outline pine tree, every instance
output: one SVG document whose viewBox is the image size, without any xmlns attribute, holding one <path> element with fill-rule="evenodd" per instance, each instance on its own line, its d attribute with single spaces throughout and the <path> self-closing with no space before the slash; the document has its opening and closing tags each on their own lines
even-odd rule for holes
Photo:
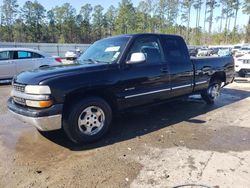
<svg viewBox="0 0 250 188">
<path fill-rule="evenodd" d="M 122 0 L 120 4 L 119 2 L 119 10 L 118 15 L 116 21 L 116 30 L 117 34 L 122 34 L 133 33 L 135 29 L 135 25 L 136 15 L 135 9 L 133 5 L 130 0 Z"/>
<path fill-rule="evenodd" d="M 13 41 L 13 26 L 15 22 L 18 12 L 18 5 L 17 0 L 3 0 L 3 4 L 1 7 L 1 26 L 5 26 L 2 28 L 4 28 L 1 34 L 5 40 L 6 39 L 8 41 Z"/>
<path fill-rule="evenodd" d="M 100 5 L 98 5 L 94 7 L 92 17 L 93 15 L 93 28 L 94 36 L 93 36 L 95 40 L 101 39 L 103 35 L 103 32 L 104 18 L 103 12 L 104 8 Z"/>
</svg>

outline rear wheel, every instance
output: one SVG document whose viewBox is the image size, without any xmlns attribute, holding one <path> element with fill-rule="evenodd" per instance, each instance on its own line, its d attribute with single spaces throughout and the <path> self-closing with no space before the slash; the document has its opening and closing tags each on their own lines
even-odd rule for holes
<svg viewBox="0 0 250 188">
<path fill-rule="evenodd" d="M 112 118 L 112 111 L 110 107 L 107 102 L 100 98 L 94 97 L 92 98 L 87 98 L 76 103 L 70 107 L 69 112 L 63 122 L 63 128 L 67 135 L 72 141 L 76 143 L 80 143 L 84 142 L 86 143 L 95 141 L 99 139 L 108 131 Z"/>
<path fill-rule="evenodd" d="M 206 101 L 207 104 L 214 104 L 215 100 L 220 96 L 221 86 L 221 84 L 222 82 L 218 80 L 214 80 L 216 81 L 211 82 L 209 85 L 208 89 L 202 93 L 201 94 L 203 100 Z"/>
</svg>

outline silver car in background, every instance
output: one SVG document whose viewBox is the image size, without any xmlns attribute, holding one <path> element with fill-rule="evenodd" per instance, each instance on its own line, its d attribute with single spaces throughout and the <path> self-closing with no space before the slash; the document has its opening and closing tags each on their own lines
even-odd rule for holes
<svg viewBox="0 0 250 188">
<path fill-rule="evenodd" d="M 53 57 L 47 54 L 40 51 L 31 49 L 23 48 L 0 48 L 0 83 L 6 82 L 2 80 L 8 80 L 12 79 L 15 75 L 23 71 L 29 70 L 41 67 L 48 66 L 60 65 L 61 63 L 61 59 L 57 57 Z"/>
</svg>

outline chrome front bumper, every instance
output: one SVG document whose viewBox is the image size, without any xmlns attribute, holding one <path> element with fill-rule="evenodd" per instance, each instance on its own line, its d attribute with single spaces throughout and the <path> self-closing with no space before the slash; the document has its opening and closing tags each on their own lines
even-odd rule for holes
<svg viewBox="0 0 250 188">
<path fill-rule="evenodd" d="M 9 110 L 14 117 L 28 124 L 35 126 L 38 130 L 43 131 L 49 131 L 61 129 L 62 125 L 62 112 L 63 106 L 62 104 L 58 104 L 46 109 L 34 109 L 19 105 L 18 105 L 14 102 L 12 96 L 8 101 L 7 105 Z"/>
<path fill-rule="evenodd" d="M 49 131 L 61 129 L 61 123 L 62 115 L 57 115 L 41 117 L 30 117 L 18 114 L 10 110 L 9 110 L 13 115 L 16 118 L 20 120 L 25 123 L 35 126 L 38 130 L 43 131 Z"/>
</svg>

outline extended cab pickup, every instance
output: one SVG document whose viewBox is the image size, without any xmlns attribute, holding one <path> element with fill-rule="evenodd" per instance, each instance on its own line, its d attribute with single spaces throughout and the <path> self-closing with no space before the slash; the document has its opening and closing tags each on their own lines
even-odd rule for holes
<svg viewBox="0 0 250 188">
<path fill-rule="evenodd" d="M 113 37 L 101 40 L 96 42 L 83 54 L 78 58 L 75 64 L 69 65 L 42 68 L 31 71 L 24 72 L 16 76 L 13 80 L 13 88 L 11 96 L 8 102 L 8 107 L 11 112 L 20 119 L 35 126 L 42 131 L 48 131 L 62 128 L 70 139 L 75 142 L 89 142 L 97 140 L 106 133 L 110 126 L 113 113 L 133 107 L 157 102 L 195 93 L 200 93 L 202 97 L 207 103 L 212 104 L 219 94 L 221 87 L 233 82 L 235 73 L 234 70 L 234 61 L 232 57 L 211 57 L 190 59 L 187 47 L 182 37 L 174 35 L 152 34 L 132 34 Z"/>
</svg>

